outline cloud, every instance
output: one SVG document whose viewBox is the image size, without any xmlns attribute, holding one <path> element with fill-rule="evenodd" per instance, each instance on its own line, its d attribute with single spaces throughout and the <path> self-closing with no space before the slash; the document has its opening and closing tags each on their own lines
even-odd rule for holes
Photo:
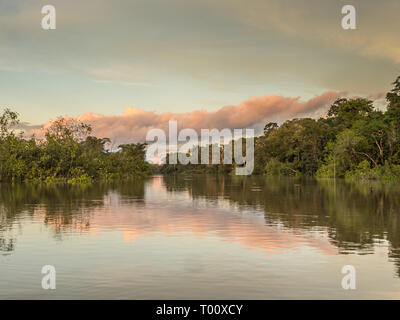
<svg viewBox="0 0 400 320">
<path fill-rule="evenodd" d="M 113 115 L 109 116 L 93 113 L 85 113 L 75 118 L 92 126 L 94 135 L 98 137 L 107 137 L 116 143 L 123 143 L 145 141 L 146 134 L 150 129 L 158 128 L 168 132 L 168 121 L 177 120 L 179 129 L 188 128 L 195 129 L 198 133 L 201 129 L 246 128 L 253 128 L 260 129 L 266 121 L 281 121 L 290 118 L 321 113 L 336 99 L 347 94 L 343 92 L 327 91 L 306 101 L 302 101 L 299 97 L 287 97 L 269 94 L 262 97 L 253 97 L 236 105 L 227 105 L 215 111 L 200 110 L 184 113 L 173 113 L 169 112 L 157 113 L 128 106 L 122 115 Z M 51 124 L 51 120 L 39 130 L 33 130 L 29 133 L 40 137 Z"/>
<path fill-rule="evenodd" d="M 396 75 L 400 61 L 400 48 L 397 31 L 400 27 L 400 20 L 396 17 L 400 7 L 399 0 L 387 0 L 383 3 L 371 0 L 353 0 L 357 10 L 357 30 L 347 31 L 340 27 L 342 2 L 311 0 L 234 0 L 174 1 L 150 0 L 141 3 L 124 0 L 120 0 L 117 5 L 105 0 L 88 0 L 78 6 L 70 1 L 53 0 L 57 13 L 57 29 L 52 32 L 45 32 L 40 27 L 42 1 L 37 0 L 27 1 L 15 0 L 11 6 L 8 2 L 0 1 L 0 34 L 1 46 L 0 69 L 78 76 L 84 79 L 117 84 L 132 84 L 139 87 L 158 84 L 169 88 L 167 94 L 161 90 L 158 95 L 165 105 L 187 105 L 187 101 L 179 101 L 175 96 L 167 101 L 172 92 L 183 100 L 182 86 L 186 86 L 194 92 L 199 92 L 202 87 L 201 96 L 205 97 L 210 90 L 220 93 L 227 91 L 260 94 L 253 86 L 262 86 L 272 90 L 280 89 L 279 94 L 295 89 L 292 95 L 303 94 L 307 89 L 314 93 L 325 89 L 348 90 L 358 94 L 365 94 L 373 90 L 382 91 Z M 224 101 L 232 101 L 231 95 Z"/>
<path fill-rule="evenodd" d="M 380 92 L 372 94 L 371 94 L 367 96 L 367 98 L 374 101 L 377 100 L 381 100 L 386 99 L 386 96 L 387 92 Z"/>
<path fill-rule="evenodd" d="M 30 132 L 33 130 L 37 130 L 42 128 L 44 126 L 42 125 L 34 125 L 28 122 L 21 122 L 11 127 L 14 129 Z"/>
<path fill-rule="evenodd" d="M 341 26 L 341 19 L 345 16 L 340 12 L 345 3 L 336 1 L 304 0 L 250 0 L 245 2 L 238 0 L 221 0 L 224 4 L 230 6 L 233 14 L 244 23 L 264 31 L 268 31 L 272 28 L 287 35 L 318 43 L 331 48 L 338 48 L 353 52 L 363 56 L 383 58 L 388 59 L 396 63 L 400 63 L 400 43 L 396 41 L 400 23 L 396 15 L 400 8 L 400 3 L 396 0 L 388 0 L 383 3 L 371 0 L 353 0 L 352 4 L 356 10 L 357 29 L 352 31 L 343 30 Z"/>
</svg>

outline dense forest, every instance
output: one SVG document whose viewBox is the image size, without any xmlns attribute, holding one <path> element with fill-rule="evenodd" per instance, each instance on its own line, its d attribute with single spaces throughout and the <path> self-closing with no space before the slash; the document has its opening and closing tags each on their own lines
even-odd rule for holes
<svg viewBox="0 0 400 320">
<path fill-rule="evenodd" d="M 13 129 L 18 123 L 18 114 L 6 108 L 0 118 L 0 181 L 38 181 L 55 182 L 59 181 L 71 183 L 86 183 L 96 179 L 117 179 L 129 177 L 140 177 L 148 175 L 153 171 L 151 165 L 145 161 L 145 143 L 120 145 L 117 152 L 109 152 L 105 146 L 110 142 L 108 138 L 100 139 L 91 135 L 92 129 L 89 125 L 71 119 L 61 118 L 56 119 L 46 131 L 44 139 L 37 139 L 33 136 L 29 139 L 24 138 L 21 132 L 18 136 Z"/>
<path fill-rule="evenodd" d="M 269 123 L 265 126 L 264 135 L 257 140 L 255 150 L 256 172 L 271 175 L 302 175 L 322 177 L 340 177 L 360 179 L 375 179 L 394 180 L 400 178 L 400 77 L 393 83 L 394 87 L 386 96 L 387 106 L 385 111 L 378 110 L 373 106 L 373 102 L 365 98 L 339 99 L 334 102 L 328 111 L 327 116 L 316 120 L 308 118 L 288 120 L 279 127 L 276 123 Z"/>
<path fill-rule="evenodd" d="M 384 111 L 376 109 L 371 100 L 363 98 L 340 98 L 331 105 L 326 116 L 317 119 L 305 118 L 289 120 L 280 125 L 271 122 L 266 124 L 263 135 L 255 138 L 255 165 L 254 174 L 264 175 L 307 176 L 331 178 L 394 180 L 400 179 L 400 75 L 393 84 L 393 89 L 386 94 L 387 105 Z M 0 117 L 0 181 L 66 181 L 70 183 L 83 183 L 98 179 L 119 179 L 129 177 L 144 177 L 155 171 L 153 166 L 145 161 L 146 144 L 142 143 L 120 145 L 116 151 L 110 151 L 106 146 L 110 141 L 106 138 L 101 139 L 91 135 L 92 130 L 89 125 L 71 119 L 57 118 L 46 131 L 44 139 L 31 138 L 27 139 L 12 129 L 19 123 L 18 114 L 6 108 Z M 199 165 L 165 164 L 155 170 L 165 174 L 188 173 L 217 173 L 232 174 L 235 165 Z"/>
<path fill-rule="evenodd" d="M 373 105 L 373 101 L 363 98 L 340 98 L 331 105 L 326 116 L 318 119 L 306 118 L 288 120 L 280 126 L 276 123 L 267 123 L 264 129 L 264 135 L 255 138 L 255 167 L 254 174 L 268 175 L 307 176 L 333 178 L 395 180 L 400 179 L 400 77 L 393 83 L 393 89 L 386 94 L 387 105 L 385 111 L 377 110 Z M 232 172 L 233 166 L 221 165 L 166 165 L 160 171 L 164 173 L 199 173 L 203 172 L 218 173 Z"/>
</svg>

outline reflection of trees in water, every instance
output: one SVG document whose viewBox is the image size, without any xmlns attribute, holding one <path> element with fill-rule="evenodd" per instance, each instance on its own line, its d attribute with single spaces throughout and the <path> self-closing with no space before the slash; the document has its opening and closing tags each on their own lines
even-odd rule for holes
<svg viewBox="0 0 400 320">
<path fill-rule="evenodd" d="M 385 239 L 390 243 L 389 257 L 394 260 L 400 271 L 400 186 L 386 185 L 371 182 L 357 183 L 350 183 L 340 180 L 335 181 L 331 180 L 319 181 L 308 179 L 301 180 L 286 178 L 244 177 L 230 176 L 184 177 L 165 177 L 165 185 L 169 191 L 187 189 L 193 198 L 204 197 L 211 199 L 223 198 L 240 207 L 258 207 L 264 210 L 266 223 L 274 225 L 281 223 L 286 227 L 294 229 L 326 229 L 330 240 L 343 254 L 356 252 L 360 254 L 366 254 L 372 252 L 376 241 Z"/>
<path fill-rule="evenodd" d="M 50 185 L 40 184 L 17 184 L 13 185 L 5 184 L 0 184 L 0 251 L 8 252 L 14 250 L 16 239 L 11 234 L 11 229 L 18 225 L 20 216 L 31 216 L 43 214 L 44 223 L 51 226 L 54 229 L 56 237 L 60 237 L 63 231 L 67 229 L 79 230 L 83 231 L 90 228 L 90 217 L 94 210 L 105 205 L 108 198 L 114 194 L 118 194 L 118 199 L 134 200 L 136 205 L 144 204 L 144 181 L 142 180 L 113 183 L 101 183 L 82 186 L 78 186 L 59 184 Z"/>
<path fill-rule="evenodd" d="M 194 198 L 205 198 L 209 201 L 224 199 L 233 205 L 248 209 L 257 208 L 265 211 L 265 222 L 270 225 L 283 224 L 286 228 L 309 230 L 327 230 L 330 241 L 343 253 L 369 253 L 373 251 L 375 242 L 384 239 L 390 243 L 389 258 L 400 268 L 400 235 L 399 230 L 400 186 L 387 186 L 374 183 L 351 184 L 340 180 L 332 181 L 299 180 L 286 178 L 278 179 L 259 177 L 215 176 L 166 176 L 162 182 L 168 191 L 186 191 Z M 32 216 L 42 214 L 44 223 L 51 226 L 58 238 L 64 230 L 90 230 L 90 219 L 97 209 L 104 206 L 113 198 L 124 203 L 134 202 L 136 206 L 144 205 L 145 193 L 144 180 L 113 183 L 103 183 L 86 186 L 52 185 L 0 185 L 0 251 L 13 251 L 16 240 L 9 231 L 19 223 L 21 216 Z"/>
</svg>

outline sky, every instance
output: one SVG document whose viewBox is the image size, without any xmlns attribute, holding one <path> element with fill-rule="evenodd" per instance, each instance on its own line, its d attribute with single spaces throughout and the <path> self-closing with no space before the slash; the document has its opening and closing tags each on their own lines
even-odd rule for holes
<svg viewBox="0 0 400 320">
<path fill-rule="evenodd" d="M 338 0 L 127 0 L 43 1 L 0 0 L 0 107 L 9 107 L 20 113 L 27 130 L 38 127 L 59 116 L 77 117 L 91 123 L 98 135 L 138 139 L 150 128 L 163 126 L 170 119 L 180 119 L 183 126 L 253 127 L 269 121 L 283 121 L 292 117 L 321 115 L 338 96 L 363 96 L 373 98 L 382 98 L 400 72 L 400 0 L 352 0 L 351 2 Z M 342 7 L 350 3 L 356 8 L 357 30 L 344 30 L 341 25 Z M 42 7 L 50 3 L 56 8 L 56 30 L 41 29 Z"/>
</svg>

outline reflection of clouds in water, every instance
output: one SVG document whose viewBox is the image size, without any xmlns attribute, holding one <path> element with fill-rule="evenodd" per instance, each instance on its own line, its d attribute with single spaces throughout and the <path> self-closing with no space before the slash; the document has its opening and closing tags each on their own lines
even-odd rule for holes
<svg viewBox="0 0 400 320">
<path fill-rule="evenodd" d="M 357 253 L 366 254 L 374 253 L 377 245 L 376 240 L 388 240 L 383 246 L 390 249 L 389 258 L 399 261 L 399 242 L 396 221 L 393 211 L 398 205 L 398 191 L 375 188 L 371 195 L 371 187 L 358 187 L 339 183 L 333 190 L 331 185 L 317 181 L 269 180 L 264 178 L 250 177 L 245 178 L 205 176 L 200 177 L 172 176 L 168 177 L 156 176 L 149 180 L 91 186 L 85 188 L 75 187 L 33 188 L 22 186 L 15 188 L 8 187 L 0 189 L 2 226 L 12 227 L 15 221 L 22 222 L 28 217 L 44 222 L 61 241 L 66 234 L 97 235 L 102 232 L 120 232 L 125 243 L 135 242 L 140 239 L 159 236 L 181 238 L 184 242 L 187 235 L 238 244 L 244 249 L 278 254 L 290 251 L 298 251 L 308 247 L 326 255 Z M 1 239 L 5 239 L 5 231 L 0 231 Z M 5 247 L 12 242 L 3 241 Z"/>
<path fill-rule="evenodd" d="M 96 234 L 101 231 L 119 230 L 123 232 L 123 238 L 125 242 L 135 241 L 140 238 L 160 234 L 167 236 L 179 236 L 184 237 L 187 232 L 198 237 L 213 237 L 224 241 L 240 243 L 244 248 L 252 250 L 261 250 L 267 252 L 279 252 L 285 250 L 299 249 L 303 246 L 309 246 L 326 254 L 334 254 L 338 251 L 326 238 L 316 233 L 295 233 L 288 229 L 279 228 L 275 225 L 265 225 L 264 216 L 257 210 L 249 211 L 248 207 L 243 213 L 227 199 L 219 197 L 210 201 L 205 198 L 193 199 L 187 189 L 177 190 L 168 192 L 162 177 L 158 176 L 146 183 L 145 188 L 145 206 L 136 206 L 133 198 L 125 197 L 121 202 L 121 196 L 115 192 L 107 193 L 104 197 L 103 207 L 92 209 L 90 216 L 90 224 L 81 225 L 76 221 L 70 225 L 77 231 L 85 230 L 90 233 Z M 259 213 L 254 216 L 250 213 Z"/>
</svg>

